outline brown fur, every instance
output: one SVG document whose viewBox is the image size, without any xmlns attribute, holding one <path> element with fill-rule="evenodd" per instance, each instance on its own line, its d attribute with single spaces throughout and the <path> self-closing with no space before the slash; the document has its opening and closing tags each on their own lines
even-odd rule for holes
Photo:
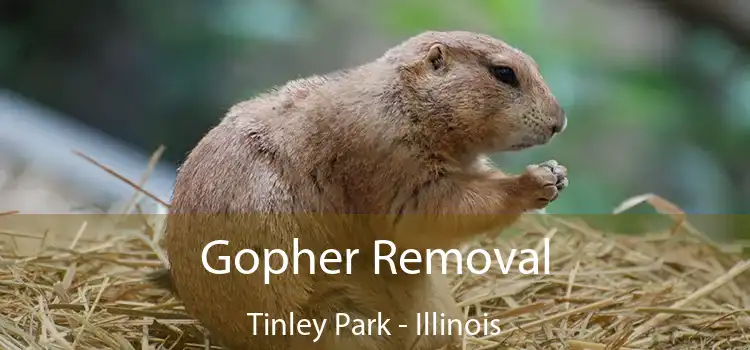
<svg viewBox="0 0 750 350">
<path fill-rule="evenodd" d="M 458 336 L 423 336 L 417 340 L 415 329 L 395 327 L 403 323 L 413 324 L 417 311 L 435 311 L 462 318 L 444 275 L 373 274 L 373 240 L 389 239 L 401 249 L 451 248 L 476 235 L 502 229 L 513 223 L 522 212 L 545 207 L 568 182 L 565 168 L 554 163 L 529 166 L 521 176 L 507 175 L 490 167 L 484 154 L 520 149 L 546 143 L 562 127 L 566 117 L 530 57 L 493 37 L 469 32 L 425 32 L 387 51 L 380 59 L 349 70 L 297 80 L 232 107 L 225 118 L 200 141 L 178 172 L 164 244 L 170 263 L 171 280 L 162 283 L 173 287 L 189 312 L 232 349 L 273 350 L 373 349 L 386 350 L 434 350 L 458 341 Z M 291 274 L 291 268 L 264 285 L 261 273 L 212 275 L 201 267 L 201 250 L 214 239 L 228 239 L 229 247 L 214 246 L 209 262 L 217 262 L 217 254 L 232 255 L 241 249 L 277 248 L 290 252 L 293 237 L 299 238 L 301 247 L 319 253 L 328 248 L 361 250 L 353 262 L 353 274 L 325 275 L 316 266 L 316 274 Z M 252 335 L 252 323 L 246 312 L 265 312 L 284 319 L 291 311 L 304 318 L 333 318 L 339 312 L 359 317 L 376 317 L 377 311 L 390 320 L 391 336 L 337 336 L 329 330 L 317 344 L 304 337 Z M 517 89 L 497 81 L 487 68 L 489 64 L 511 66 L 516 72 L 520 85 Z"/>
</svg>

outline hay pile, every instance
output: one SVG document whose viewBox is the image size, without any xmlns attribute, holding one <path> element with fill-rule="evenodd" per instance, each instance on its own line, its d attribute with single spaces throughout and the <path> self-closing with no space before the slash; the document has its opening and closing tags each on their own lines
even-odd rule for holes
<svg viewBox="0 0 750 350">
<path fill-rule="evenodd" d="M 514 237 L 476 242 L 475 246 L 505 249 L 537 246 L 543 237 L 551 237 L 551 274 L 531 276 L 517 274 L 504 276 L 497 270 L 482 276 L 467 274 L 455 277 L 454 295 L 470 316 L 488 313 L 490 318 L 500 319 L 504 331 L 496 337 L 466 337 L 466 349 L 750 349 L 750 299 L 746 291 L 750 290 L 749 263 L 736 256 L 721 252 L 684 227 L 677 233 L 664 232 L 638 237 L 611 236 L 596 230 L 577 220 L 545 216 L 541 219 L 529 219 L 521 225 L 525 234 Z M 198 349 L 219 348 L 208 343 L 201 327 L 184 314 L 179 302 L 163 291 L 144 283 L 145 275 L 163 264 L 153 243 L 159 223 L 135 216 L 141 225 L 115 223 L 109 227 L 97 226 L 100 236 L 86 241 L 83 231 L 92 231 L 89 217 L 73 237 L 64 239 L 66 249 L 51 249 L 32 257 L 14 256 L 12 244 L 2 256 L 0 272 L 0 349 Z M 10 232 L 11 242 L 34 237 L 32 233 Z"/>
<path fill-rule="evenodd" d="M 615 210 L 619 213 L 645 201 L 676 222 L 670 229 L 636 237 L 610 235 L 593 228 L 580 220 L 543 215 L 530 217 L 520 223 L 521 235 L 482 240 L 465 247 L 503 250 L 531 248 L 541 252 L 543 238 L 550 238 L 549 275 L 502 274 L 498 267 L 483 275 L 454 275 L 453 294 L 470 318 L 499 319 L 503 332 L 493 337 L 466 336 L 464 349 L 679 349 L 750 349 L 750 298 L 745 291 L 750 290 L 750 261 L 743 261 L 738 254 L 723 252 L 685 221 L 685 215 L 668 201 L 649 195 L 633 198 Z M 154 242 L 158 242 L 164 216 L 152 215 L 88 215 L 34 216 L 0 212 L 0 349 L 220 349 L 208 341 L 205 330 L 183 312 L 180 302 L 167 293 L 145 282 L 147 274 L 163 266 L 164 256 Z M 133 187 L 142 196 L 167 204 L 92 158 L 77 154 Z M 164 148 L 157 149 L 148 167 L 152 169 Z M 136 196 L 124 212 L 137 207 Z M 518 271 L 519 258 L 511 271 Z M 147 181 L 148 170 L 141 182 Z"/>
</svg>

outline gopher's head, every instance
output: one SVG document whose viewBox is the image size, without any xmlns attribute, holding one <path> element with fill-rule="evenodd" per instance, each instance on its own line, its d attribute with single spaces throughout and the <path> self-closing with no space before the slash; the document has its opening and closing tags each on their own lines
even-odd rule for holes
<svg viewBox="0 0 750 350">
<path fill-rule="evenodd" d="M 465 148 L 483 152 L 517 150 L 547 143 L 552 137 L 565 129 L 567 122 L 566 115 L 544 80 L 537 64 L 530 56 L 498 39 L 485 35 L 468 32 L 426 32 L 409 39 L 388 51 L 381 59 L 396 67 L 401 80 L 411 89 L 407 93 L 412 95 L 414 101 L 410 109 L 415 122 L 430 126 L 424 129 L 442 133 L 453 142 L 465 143 Z"/>
</svg>

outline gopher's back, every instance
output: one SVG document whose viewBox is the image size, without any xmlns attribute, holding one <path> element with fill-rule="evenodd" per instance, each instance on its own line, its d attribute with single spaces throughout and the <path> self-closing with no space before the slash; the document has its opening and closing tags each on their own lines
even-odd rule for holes
<svg viewBox="0 0 750 350">
<path fill-rule="evenodd" d="M 190 313 L 210 329 L 221 328 L 229 346 L 246 349 L 248 343 L 258 349 L 286 349 L 288 338 L 262 335 L 255 336 L 249 331 L 253 325 L 247 312 L 266 312 L 279 318 L 287 318 L 290 311 L 304 316 L 304 305 L 316 292 L 316 286 L 325 275 L 292 275 L 292 270 L 271 277 L 270 283 L 265 284 L 261 272 L 242 276 L 233 267 L 231 273 L 215 276 L 202 267 L 201 254 L 204 247 L 214 240 L 228 240 L 229 246 L 213 246 L 206 259 L 217 267 L 220 256 L 234 256 L 240 249 L 281 249 L 291 253 L 293 237 L 303 247 L 318 253 L 331 248 L 343 250 L 373 245 L 366 226 L 354 216 L 334 215 L 365 210 L 388 210 L 383 206 L 376 208 L 377 197 L 393 196 L 385 193 L 372 195 L 374 190 L 393 189 L 393 186 L 379 186 L 372 179 L 388 174 L 377 173 L 378 165 L 372 162 L 362 162 L 364 152 L 371 158 L 386 147 L 370 144 L 358 133 L 365 128 L 348 118 L 337 118 L 347 113 L 346 107 L 320 107 L 320 102 L 304 100 L 321 97 L 316 90 L 323 81 L 319 80 L 291 86 L 234 106 L 221 123 L 207 133 L 189 155 L 179 170 L 172 200 L 164 242 L 176 291 Z M 308 271 L 307 260 L 302 259 L 299 271 Z M 281 261 L 270 261 L 278 267 Z M 358 235 L 346 234 L 356 230 Z"/>
<path fill-rule="evenodd" d="M 283 174 L 274 168 L 260 144 L 254 143 L 251 135 L 244 135 L 230 124 L 222 123 L 209 132 L 187 157 L 178 174 L 163 242 L 170 264 L 171 277 L 176 288 L 175 292 L 185 304 L 187 311 L 210 329 L 222 329 L 226 339 L 221 339 L 231 348 L 242 348 L 244 342 L 257 345 L 254 349 L 277 349 L 274 344 L 283 344 L 283 340 L 265 336 L 252 337 L 248 313 L 256 311 L 282 314 L 293 310 L 305 296 L 286 292 L 294 289 L 289 279 L 282 275 L 274 279 L 270 285 L 264 286 L 260 274 L 241 275 L 232 267 L 230 274 L 214 275 L 202 267 L 201 255 L 203 247 L 215 240 L 228 240 L 229 246 L 213 246 L 206 260 L 216 269 L 224 268 L 217 256 L 233 256 L 241 249 L 247 248 L 259 251 L 264 247 L 282 247 L 289 242 L 283 234 L 295 228 L 273 229 L 284 224 L 273 219 L 268 213 L 291 208 L 294 203 L 290 183 L 280 180 Z M 304 291 L 305 280 L 298 280 L 296 284 L 302 285 Z"/>
</svg>

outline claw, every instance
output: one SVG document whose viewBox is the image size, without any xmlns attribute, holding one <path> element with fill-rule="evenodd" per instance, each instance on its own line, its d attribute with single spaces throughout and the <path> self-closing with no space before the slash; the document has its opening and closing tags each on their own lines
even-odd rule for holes
<svg viewBox="0 0 750 350">
<path fill-rule="evenodd" d="M 541 164 L 548 167 L 553 168 L 557 167 L 560 164 L 555 160 L 549 160 Z"/>
</svg>

